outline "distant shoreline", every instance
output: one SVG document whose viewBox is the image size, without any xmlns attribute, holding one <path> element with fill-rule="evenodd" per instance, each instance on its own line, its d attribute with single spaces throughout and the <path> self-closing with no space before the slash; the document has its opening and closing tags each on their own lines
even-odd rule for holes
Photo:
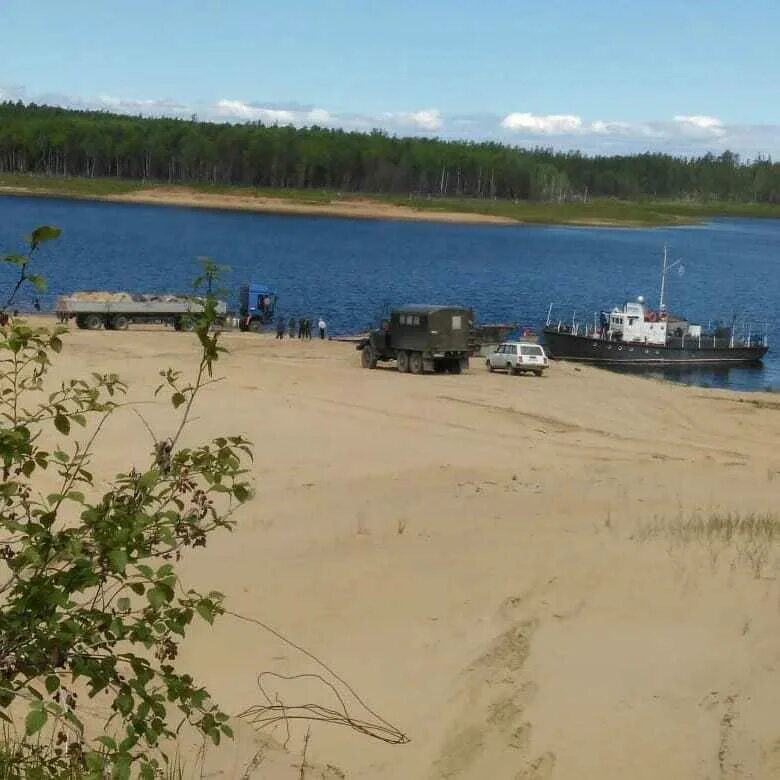
<svg viewBox="0 0 780 780">
<path fill-rule="evenodd" d="M 780 207 L 734 202 L 701 203 L 673 201 L 622 201 L 611 199 L 555 203 L 464 198 L 407 197 L 375 194 L 356 195 L 324 190 L 273 190 L 236 186 L 185 185 L 154 183 L 108 178 L 51 177 L 0 174 L 0 195 L 75 199 L 95 201 L 251 212 L 258 213 L 378 220 L 393 220 L 473 225 L 520 225 L 524 224 L 635 228 L 663 227 L 699 224 L 715 217 L 780 218 Z"/>
<path fill-rule="evenodd" d="M 94 201 L 252 212 L 257 213 L 381 220 L 396 220 L 464 224 L 523 225 L 522 220 L 486 214 L 443 211 L 429 211 L 367 199 L 344 199 L 337 202 L 311 203 L 302 202 L 282 197 L 250 196 L 199 192 L 193 189 L 184 187 L 166 187 L 143 189 L 133 192 L 109 195 L 76 193 L 46 188 L 32 188 L 0 186 L 0 195 L 39 197 L 52 197 Z"/>
</svg>

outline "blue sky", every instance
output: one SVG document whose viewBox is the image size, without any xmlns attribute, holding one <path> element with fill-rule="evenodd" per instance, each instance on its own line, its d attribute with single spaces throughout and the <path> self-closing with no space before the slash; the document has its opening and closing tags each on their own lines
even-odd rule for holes
<svg viewBox="0 0 780 780">
<path fill-rule="evenodd" d="M 588 0 L 485 1 L 441 0 L 280 0 L 274 3 L 263 0 L 70 0 L 0 0 L 0 96 L 152 114 L 191 115 L 231 121 L 259 120 L 369 129 L 378 125 L 396 133 L 436 134 L 446 137 L 485 138 L 606 153 L 652 148 L 690 154 L 729 147 L 744 154 L 780 153 L 780 0 L 654 0 Z"/>
</svg>

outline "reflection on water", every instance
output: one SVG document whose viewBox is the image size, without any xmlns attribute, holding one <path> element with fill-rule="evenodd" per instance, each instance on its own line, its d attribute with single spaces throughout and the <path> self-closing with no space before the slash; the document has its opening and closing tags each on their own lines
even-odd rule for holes
<svg viewBox="0 0 780 780">
<path fill-rule="evenodd" d="M 713 388 L 749 390 L 766 390 L 770 391 L 774 389 L 770 383 L 762 384 L 762 380 L 766 378 L 762 363 L 754 365 L 725 367 L 669 366 L 663 367 L 611 366 L 607 369 L 617 372 L 670 381 L 682 384 Z"/>
</svg>

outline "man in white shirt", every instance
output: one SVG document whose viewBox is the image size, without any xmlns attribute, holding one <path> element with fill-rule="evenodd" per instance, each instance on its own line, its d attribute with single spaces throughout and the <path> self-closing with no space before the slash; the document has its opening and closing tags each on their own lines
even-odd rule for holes
<svg viewBox="0 0 780 780">
<path fill-rule="evenodd" d="M 318 323 L 320 338 L 324 340 L 326 332 L 326 324 L 323 318 L 321 316 Z"/>
</svg>

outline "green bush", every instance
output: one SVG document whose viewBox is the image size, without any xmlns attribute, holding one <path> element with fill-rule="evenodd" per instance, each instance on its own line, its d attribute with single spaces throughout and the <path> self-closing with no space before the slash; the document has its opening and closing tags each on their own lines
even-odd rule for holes
<svg viewBox="0 0 780 780">
<path fill-rule="evenodd" d="M 0 332 L 0 719 L 18 725 L 19 740 L 1 754 L 4 776 L 63 777 L 75 773 L 89 777 L 154 777 L 166 763 L 159 745 L 188 723 L 216 744 L 231 734 L 227 715 L 212 702 L 207 691 L 176 666 L 177 648 L 196 616 L 210 624 L 223 612 L 221 593 L 186 590 L 177 576 L 176 563 L 192 548 L 205 546 L 212 531 L 232 528 L 234 510 L 251 497 L 246 465 L 252 454 L 249 442 L 241 436 L 221 437 L 197 446 L 183 446 L 180 438 L 200 390 L 209 383 L 222 348 L 211 328 L 216 318 L 216 299 L 206 294 L 204 312 L 195 325 L 202 353 L 194 380 L 188 382 L 175 370 L 162 371 L 159 392 L 169 395 L 176 421 L 168 438 L 154 438 L 147 463 L 115 476 L 100 495 L 90 465 L 94 444 L 110 417 L 124 405 L 125 386 L 117 375 L 100 373 L 55 384 L 46 380 L 54 358 L 63 348 L 63 328 L 48 329 L 5 317 Z M 38 247 L 59 236 L 59 230 L 44 225 L 30 235 L 28 254 L 3 257 L 19 271 L 3 310 L 8 308 L 22 285 L 45 283 L 29 269 Z M 85 722 L 82 700 L 100 695 L 112 714 L 104 723 Z M 57 489 L 43 496 L 40 483 L 51 479 L 56 474 Z"/>
</svg>

